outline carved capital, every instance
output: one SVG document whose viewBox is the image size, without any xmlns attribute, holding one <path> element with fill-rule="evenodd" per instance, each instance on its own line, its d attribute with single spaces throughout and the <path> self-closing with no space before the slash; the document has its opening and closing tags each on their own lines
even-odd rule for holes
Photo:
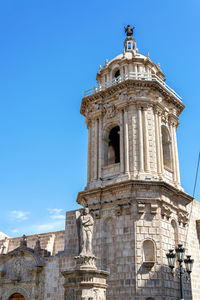
<svg viewBox="0 0 200 300">
<path fill-rule="evenodd" d="M 80 256 L 76 256 L 73 258 L 77 261 L 76 262 L 77 269 L 83 270 L 86 269 L 84 270 L 93 269 L 97 269 L 96 266 L 96 257 L 93 255 L 90 256 L 86 255 L 85 256 L 79 255 Z"/>
<path fill-rule="evenodd" d="M 175 116 L 171 114 L 169 114 L 169 124 L 174 127 L 177 127 L 179 125 L 178 118 Z"/>
</svg>

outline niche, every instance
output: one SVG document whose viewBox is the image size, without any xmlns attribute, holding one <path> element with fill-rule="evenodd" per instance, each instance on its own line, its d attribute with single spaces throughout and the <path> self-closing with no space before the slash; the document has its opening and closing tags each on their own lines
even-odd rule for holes
<svg viewBox="0 0 200 300">
<path fill-rule="evenodd" d="M 153 241 L 151 240 L 145 240 L 143 243 L 143 248 L 142 246 L 143 252 L 143 264 L 145 267 L 152 268 L 155 263 L 155 246 Z"/>
<path fill-rule="evenodd" d="M 161 127 L 162 139 L 163 156 L 163 159 L 164 167 L 171 170 L 172 169 L 171 156 L 171 140 L 169 132 L 165 125 Z"/>
<path fill-rule="evenodd" d="M 118 163 L 120 162 L 120 130 L 119 126 L 115 126 L 115 127 L 111 129 L 108 138 L 108 155 L 107 159 L 108 165 Z"/>
<path fill-rule="evenodd" d="M 171 223 L 171 235 L 172 245 L 172 249 L 177 247 L 178 243 L 178 228 L 175 220 L 172 220 Z"/>
</svg>

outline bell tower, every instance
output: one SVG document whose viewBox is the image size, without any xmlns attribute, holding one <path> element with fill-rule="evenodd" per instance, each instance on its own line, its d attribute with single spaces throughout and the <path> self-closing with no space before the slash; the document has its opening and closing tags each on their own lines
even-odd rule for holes
<svg viewBox="0 0 200 300">
<path fill-rule="evenodd" d="M 139 53 L 133 34 L 133 28 L 126 26 L 125 31 L 127 36 L 124 42 L 123 52 L 110 61 L 105 60 L 105 65 L 99 68 L 97 75 L 97 86 L 87 91 L 82 99 L 81 114 L 85 116 L 88 132 L 88 173 L 86 189 L 78 194 L 77 202 L 84 206 L 88 206 L 95 219 L 95 228 L 93 245 L 95 254 L 98 258 L 98 268 L 109 271 L 107 295 L 107 299 L 133 299 L 137 300 L 160 299 L 168 299 L 175 282 L 170 282 L 166 256 L 168 249 L 174 249 L 178 243 L 184 245 L 187 241 L 187 233 L 190 211 L 190 205 L 193 198 L 184 192 L 180 185 L 179 165 L 176 132 L 178 125 L 178 118 L 184 108 L 182 100 L 178 94 L 166 84 L 164 75 L 159 65 L 151 61 L 148 52 L 146 56 Z M 179 296 L 179 290 L 175 289 L 172 298 Z M 188 300 L 192 291 L 188 287 Z"/>
<path fill-rule="evenodd" d="M 176 132 L 178 125 L 178 118 L 184 107 L 180 96 L 165 83 L 165 76 L 162 71 L 159 64 L 152 62 L 147 52 L 146 56 L 139 54 L 133 34 L 133 29 L 128 25 L 125 30 L 127 36 L 124 42 L 124 46 L 123 53 L 117 56 L 110 61 L 106 60 L 103 69 L 100 65 L 97 75 L 97 86 L 85 92 L 81 106 L 81 114 L 85 116 L 88 129 L 88 163 L 87 172 L 88 172 L 86 189 L 91 189 L 129 180 L 159 181 L 163 181 L 181 190 L 180 182 L 179 165 Z"/>
</svg>

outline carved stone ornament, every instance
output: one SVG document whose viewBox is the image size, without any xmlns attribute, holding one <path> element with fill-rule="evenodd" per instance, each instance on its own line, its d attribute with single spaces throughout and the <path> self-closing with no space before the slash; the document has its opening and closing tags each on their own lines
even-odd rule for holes
<svg viewBox="0 0 200 300">
<path fill-rule="evenodd" d="M 130 215 L 131 213 L 131 203 L 127 203 L 123 205 L 123 209 L 124 209 L 126 215 Z"/>
<path fill-rule="evenodd" d="M 157 203 L 151 203 L 150 208 L 151 214 L 156 214 L 157 212 L 158 207 Z"/>
<path fill-rule="evenodd" d="M 161 210 L 161 214 L 164 218 L 164 216 L 168 218 L 169 218 L 172 212 L 171 208 L 167 205 L 166 204 L 162 204 Z"/>
<path fill-rule="evenodd" d="M 138 202 L 137 204 L 138 212 L 139 214 L 143 214 L 145 211 L 145 203 L 141 202 Z"/>
<path fill-rule="evenodd" d="M 108 119 L 115 117 L 116 113 L 116 110 L 115 105 L 110 105 L 112 106 L 106 106 L 105 109 L 106 113 L 105 114 L 105 118 Z"/>
<path fill-rule="evenodd" d="M 122 214 L 122 206 L 121 205 L 117 205 L 115 208 L 115 215 L 117 216 L 121 216 Z"/>
<path fill-rule="evenodd" d="M 96 219 L 100 219 L 101 218 L 100 209 L 96 209 L 94 212 L 94 218 Z"/>
<path fill-rule="evenodd" d="M 162 121 L 165 123 L 169 122 L 168 121 L 168 112 L 166 111 L 164 111 L 162 115 Z"/>
<path fill-rule="evenodd" d="M 140 92 L 139 90 L 139 97 L 146 97 L 147 96 L 147 92 L 145 90 L 141 90 Z"/>
<path fill-rule="evenodd" d="M 186 225 L 188 223 L 189 217 L 189 213 L 185 212 L 178 212 L 178 220 L 179 224 L 183 223 L 181 224 Z"/>
<path fill-rule="evenodd" d="M 41 271 L 43 266 L 43 256 L 49 255 L 48 251 L 40 248 L 42 252 L 40 253 L 31 248 L 27 247 L 27 241 L 25 235 L 20 242 L 20 246 L 12 251 L 6 254 L 0 255 L 0 278 L 4 279 L 9 282 L 24 282 L 28 281 L 29 282 L 35 280 L 35 276 L 34 275 Z M 38 247 L 38 242 L 37 245 Z"/>
<path fill-rule="evenodd" d="M 94 255 L 86 256 L 78 255 L 80 256 L 75 256 L 74 258 L 76 261 L 76 268 L 81 270 L 96 269 L 97 269 L 96 266 L 96 257 Z"/>
</svg>

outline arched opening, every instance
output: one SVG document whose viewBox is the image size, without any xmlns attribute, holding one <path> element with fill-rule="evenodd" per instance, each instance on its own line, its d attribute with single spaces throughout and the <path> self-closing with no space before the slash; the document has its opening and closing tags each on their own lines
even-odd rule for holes
<svg viewBox="0 0 200 300">
<path fill-rule="evenodd" d="M 120 70 L 117 70 L 114 74 L 114 78 L 118 78 L 120 75 Z"/>
<path fill-rule="evenodd" d="M 163 156 L 163 159 L 164 167 L 170 169 L 170 170 L 172 169 L 171 156 L 171 140 L 170 135 L 167 128 L 164 126 L 161 127 L 162 139 Z"/>
<path fill-rule="evenodd" d="M 155 262 L 155 249 L 153 241 L 149 240 L 145 240 L 143 243 L 143 262 Z"/>
<path fill-rule="evenodd" d="M 25 300 L 24 296 L 22 294 L 18 293 L 15 293 L 9 297 L 9 300 Z"/>
<path fill-rule="evenodd" d="M 119 126 L 115 126 L 115 127 L 111 129 L 108 138 L 108 155 L 107 162 L 108 160 L 108 165 L 121 162 L 120 161 L 120 130 Z"/>
<path fill-rule="evenodd" d="M 155 299 L 151 297 L 147 297 L 149 298 L 146 298 L 146 300 L 155 300 Z"/>
</svg>

